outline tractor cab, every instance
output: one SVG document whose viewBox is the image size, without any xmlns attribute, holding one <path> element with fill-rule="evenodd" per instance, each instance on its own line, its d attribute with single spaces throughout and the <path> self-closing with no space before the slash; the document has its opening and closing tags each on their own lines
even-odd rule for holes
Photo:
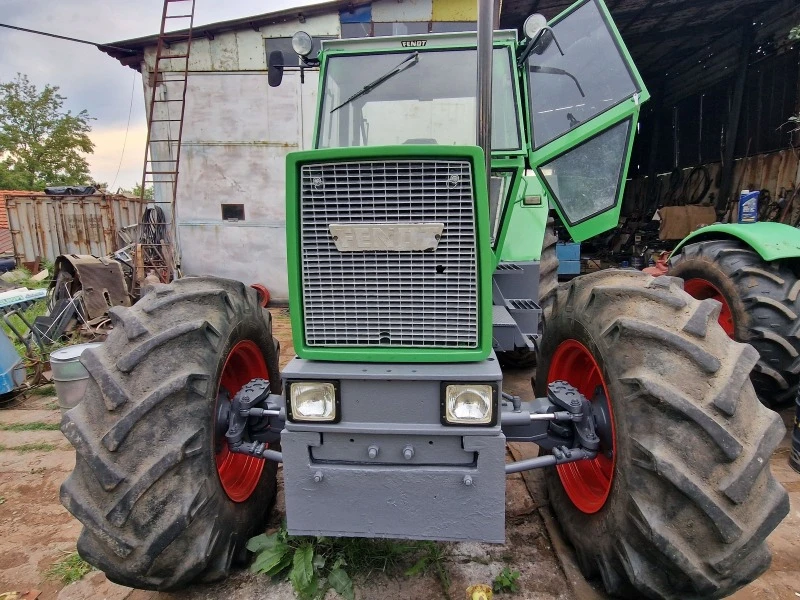
<svg viewBox="0 0 800 600">
<path fill-rule="evenodd" d="M 513 208 L 525 197 L 524 207 L 552 206 L 573 238 L 580 241 L 616 226 L 627 166 L 640 106 L 650 97 L 603 3 L 587 0 L 572 7 L 548 24 L 542 15 L 533 15 L 525 22 L 522 41 L 514 30 L 493 32 L 491 147 L 490 236 L 496 260 L 538 260 L 541 248 L 521 241 L 520 229 L 543 232 L 542 214 L 531 215 Z M 307 33 L 297 32 L 293 46 L 309 66 L 320 66 L 319 100 L 314 139 L 314 149 L 440 145 L 465 146 L 477 145 L 475 123 L 478 108 L 477 35 L 470 32 L 322 41 L 319 56 L 307 58 L 314 44 Z"/>
</svg>

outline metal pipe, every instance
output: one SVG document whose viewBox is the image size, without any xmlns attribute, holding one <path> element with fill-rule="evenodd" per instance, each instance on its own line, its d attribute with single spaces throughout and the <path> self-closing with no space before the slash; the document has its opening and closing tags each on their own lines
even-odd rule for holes
<svg viewBox="0 0 800 600">
<path fill-rule="evenodd" d="M 570 457 L 559 460 L 553 455 L 548 455 L 505 464 L 505 474 L 509 474 L 561 464 L 594 458 L 597 452 L 591 452 L 581 448 L 574 448 L 570 450 Z"/>
<path fill-rule="evenodd" d="M 270 460 L 278 463 L 282 463 L 283 461 L 282 457 L 282 453 L 277 451 L 267 449 L 262 452 L 262 457 L 267 460 Z"/>
<path fill-rule="evenodd" d="M 492 85 L 494 0 L 478 0 L 477 62 L 477 109 L 476 113 L 477 145 L 481 147 L 485 156 L 485 164 L 487 187 L 489 187 L 491 176 L 491 127 L 492 105 Z M 490 194 L 490 189 L 486 190 Z"/>
<path fill-rule="evenodd" d="M 531 413 L 527 411 L 502 411 L 500 415 L 501 417 L 501 422 L 503 426 L 523 426 L 535 421 L 573 421 L 573 415 L 565 411 L 560 411 L 549 413 Z"/>
</svg>

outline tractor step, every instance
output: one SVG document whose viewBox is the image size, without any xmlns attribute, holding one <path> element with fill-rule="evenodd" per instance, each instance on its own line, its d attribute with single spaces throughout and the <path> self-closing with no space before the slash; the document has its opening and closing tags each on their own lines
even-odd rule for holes
<svg viewBox="0 0 800 600">
<path fill-rule="evenodd" d="M 524 347 L 532 351 L 536 350 L 539 334 L 526 332 L 522 327 L 523 324 L 533 325 L 538 330 L 538 321 L 541 310 L 531 299 L 515 299 L 506 301 L 506 306 L 493 305 L 492 311 L 493 336 L 495 340 L 496 349 L 507 349 L 517 347 Z"/>
</svg>

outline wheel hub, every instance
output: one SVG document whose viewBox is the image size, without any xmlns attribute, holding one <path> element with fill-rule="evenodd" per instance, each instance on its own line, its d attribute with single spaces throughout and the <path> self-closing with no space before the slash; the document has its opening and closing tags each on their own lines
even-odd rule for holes
<svg viewBox="0 0 800 600">
<path fill-rule="evenodd" d="M 613 482 L 616 456 L 615 434 L 612 408 L 607 386 L 600 366 L 592 353 L 586 346 L 574 339 L 567 339 L 557 347 L 551 360 L 547 378 L 548 383 L 560 380 L 566 381 L 587 398 L 592 398 L 592 407 L 597 433 L 600 438 L 602 451 L 593 459 L 557 465 L 556 469 L 566 493 L 575 506 L 584 513 L 591 514 L 600 510 L 605 504 L 610 494 Z M 599 387 L 601 394 L 596 393 Z"/>
<path fill-rule="evenodd" d="M 231 452 L 226 441 L 225 435 L 230 419 L 230 399 L 248 382 L 256 378 L 268 379 L 269 375 L 265 360 L 258 346 L 252 340 L 242 340 L 233 346 L 229 352 L 222 369 L 214 415 L 213 431 L 217 470 L 221 485 L 230 499 L 235 502 L 243 502 L 251 497 L 259 483 L 265 464 L 265 459 Z"/>
<path fill-rule="evenodd" d="M 602 386 L 597 386 L 591 404 L 596 433 L 600 439 L 600 451 L 609 458 L 613 458 L 613 427 L 611 421 L 609 404 Z"/>
</svg>

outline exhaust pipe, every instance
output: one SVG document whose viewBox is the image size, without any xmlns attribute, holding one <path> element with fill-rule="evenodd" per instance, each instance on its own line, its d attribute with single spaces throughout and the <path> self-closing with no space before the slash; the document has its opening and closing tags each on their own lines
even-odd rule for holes
<svg viewBox="0 0 800 600">
<path fill-rule="evenodd" d="M 493 36 L 494 22 L 494 0 L 478 0 L 477 59 L 477 77 L 478 81 L 476 121 L 477 133 L 477 145 L 481 147 L 484 153 L 487 183 L 489 196 L 491 196 L 491 131 L 492 95 Z"/>
</svg>

